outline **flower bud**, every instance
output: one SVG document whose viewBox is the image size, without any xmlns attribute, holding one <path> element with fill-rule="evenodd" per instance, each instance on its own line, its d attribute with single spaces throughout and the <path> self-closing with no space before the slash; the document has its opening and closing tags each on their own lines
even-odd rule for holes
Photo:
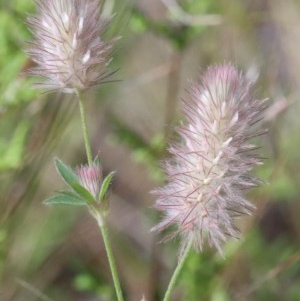
<svg viewBox="0 0 300 301">
<path fill-rule="evenodd" d="M 79 168 L 77 170 L 77 174 L 81 185 L 87 190 L 94 196 L 95 200 L 97 200 L 100 191 L 102 180 L 102 171 L 100 165 L 96 164 L 95 164 L 91 166 L 87 165 L 83 165 Z"/>
</svg>

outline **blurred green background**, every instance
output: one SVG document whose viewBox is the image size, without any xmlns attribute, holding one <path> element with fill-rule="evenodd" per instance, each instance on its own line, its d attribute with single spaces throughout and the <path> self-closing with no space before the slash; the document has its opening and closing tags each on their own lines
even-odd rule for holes
<svg viewBox="0 0 300 301">
<path fill-rule="evenodd" d="M 106 0 L 103 13 L 116 13 L 111 26 L 106 33 L 107 38 L 117 35 L 123 36 L 116 46 L 112 67 L 120 69 L 114 76 L 116 82 L 100 86 L 87 94 L 86 101 L 93 152 L 101 157 L 104 173 L 116 170 L 111 193 L 111 210 L 108 219 L 112 242 L 126 299 L 140 301 L 144 294 L 147 301 L 160 301 L 176 261 L 178 241 L 159 245 L 159 238 L 148 231 L 158 220 L 158 215 L 151 207 L 155 201 L 149 191 L 162 184 L 164 179 L 158 164 L 166 155 L 165 147 L 174 137 L 171 126 L 180 122 L 180 98 L 187 98 L 185 90 L 188 79 L 197 78 L 199 72 L 211 64 L 231 61 L 246 72 L 247 76 L 257 79 L 256 91 L 259 98 L 270 98 L 270 106 L 264 122 L 270 133 L 258 140 L 263 156 L 267 158 L 264 165 L 255 171 L 267 183 L 248 196 L 258 208 L 255 215 L 238 221 L 243 233 L 243 240 L 230 242 L 224 246 L 226 261 L 207 246 L 202 254 L 191 253 L 172 300 L 203 301 L 253 300 L 258 301 L 300 300 L 300 151 L 300 54 L 300 2 L 296 0 L 129 0 Z M 67 207 L 47 207 L 41 201 L 63 186 L 54 168 L 53 159 L 56 155 L 73 166 L 85 163 L 84 150 L 76 101 L 72 95 L 46 94 L 31 89 L 32 81 L 23 74 L 32 64 L 23 51 L 27 46 L 25 41 L 31 37 L 25 23 L 27 14 L 35 11 L 34 2 L 29 0 L 1 0 L 0 15 L 0 235 L 0 301 L 105 301 L 114 300 L 110 274 L 102 241 L 95 222 L 86 211 Z"/>
</svg>

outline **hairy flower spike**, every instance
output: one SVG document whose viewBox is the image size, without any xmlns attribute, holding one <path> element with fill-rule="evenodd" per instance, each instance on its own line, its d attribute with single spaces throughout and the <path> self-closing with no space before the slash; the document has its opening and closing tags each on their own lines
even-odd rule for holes
<svg viewBox="0 0 300 301">
<path fill-rule="evenodd" d="M 41 76 L 46 80 L 36 86 L 50 90 L 61 90 L 67 93 L 74 93 L 77 89 L 84 90 L 103 82 L 111 73 L 107 71 L 107 65 L 109 64 L 113 40 L 106 42 L 102 40 L 102 35 L 109 21 L 100 17 L 100 0 L 41 0 L 37 2 L 38 8 L 38 15 L 27 19 L 33 33 L 35 40 L 31 43 L 32 47 L 28 52 L 33 61 L 37 63 L 37 67 L 33 68 L 30 73 L 35 76 Z"/>
<path fill-rule="evenodd" d="M 77 170 L 77 174 L 80 182 L 82 186 L 88 190 L 94 197 L 97 201 L 100 190 L 102 181 L 102 171 L 100 165 L 96 164 L 95 164 L 91 166 L 87 165 L 83 165 L 79 168 Z"/>
<path fill-rule="evenodd" d="M 257 100 L 251 96 L 250 91 L 252 84 L 230 64 L 210 67 L 202 76 L 202 82 L 190 84 L 190 97 L 182 106 L 187 123 L 177 129 L 182 141 L 170 147 L 172 158 L 166 161 L 164 165 L 169 183 L 154 192 L 158 197 L 156 204 L 156 208 L 164 212 L 164 218 L 153 230 L 160 231 L 175 225 L 176 231 L 171 233 L 170 237 L 181 235 L 181 255 L 191 241 L 196 250 L 202 250 L 204 239 L 208 239 L 210 245 L 215 246 L 222 255 L 221 245 L 230 237 L 238 238 L 240 232 L 234 224 L 234 218 L 251 213 L 255 207 L 243 197 L 244 189 L 256 186 L 261 182 L 249 173 L 254 166 L 261 163 L 261 158 L 252 152 L 257 148 L 250 143 L 250 139 L 263 133 L 253 126 L 261 119 L 265 105 L 265 101 Z"/>
</svg>

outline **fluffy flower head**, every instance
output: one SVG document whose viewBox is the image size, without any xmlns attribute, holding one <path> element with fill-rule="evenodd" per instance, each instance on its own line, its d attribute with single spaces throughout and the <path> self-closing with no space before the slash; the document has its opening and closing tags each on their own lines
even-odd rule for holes
<svg viewBox="0 0 300 301">
<path fill-rule="evenodd" d="M 37 67 L 31 70 L 32 75 L 46 78 L 43 82 L 37 85 L 48 90 L 61 90 L 67 93 L 73 92 L 77 89 L 82 90 L 89 88 L 102 82 L 106 79 L 109 74 L 107 70 L 107 66 L 110 61 L 110 55 L 113 41 L 104 42 L 101 37 L 107 25 L 108 21 L 100 17 L 100 0 L 41 0 L 37 2 L 38 8 L 38 15 L 28 18 L 28 22 L 35 38 L 31 48 L 28 52 L 33 61 L 37 63 Z"/>
<path fill-rule="evenodd" d="M 238 237 L 239 231 L 234 224 L 234 218 L 250 213 L 255 207 L 244 198 L 243 193 L 244 189 L 259 185 L 260 181 L 248 172 L 256 165 L 261 164 L 261 159 L 255 153 L 256 146 L 250 143 L 251 138 L 263 133 L 255 125 L 260 119 L 266 103 L 252 97 L 250 90 L 252 84 L 230 64 L 210 67 L 202 76 L 201 82 L 191 84 L 189 92 L 190 98 L 183 103 L 183 113 L 187 123 L 177 129 L 182 141 L 170 147 L 172 158 L 166 161 L 164 165 L 169 184 L 153 192 L 158 196 L 156 203 L 156 208 L 164 212 L 164 219 L 153 229 L 159 231 L 174 226 L 175 230 L 171 233 L 171 237 L 180 235 L 182 244 L 181 253 L 191 242 L 196 250 L 201 250 L 205 238 L 222 253 L 221 246 L 229 237 Z"/>
</svg>

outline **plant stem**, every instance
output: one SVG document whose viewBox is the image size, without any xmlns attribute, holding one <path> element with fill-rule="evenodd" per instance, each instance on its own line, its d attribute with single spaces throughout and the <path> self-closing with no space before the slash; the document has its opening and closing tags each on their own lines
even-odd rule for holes
<svg viewBox="0 0 300 301">
<path fill-rule="evenodd" d="M 104 243 L 109 263 L 113 280 L 114 285 L 118 301 L 124 301 L 122 291 L 118 274 L 114 257 L 112 251 L 111 243 L 110 242 L 107 228 L 104 220 L 101 215 L 98 213 L 93 215 L 96 219 L 100 228 Z"/>
<path fill-rule="evenodd" d="M 176 112 L 178 105 L 178 95 L 180 84 L 181 67 L 183 55 L 181 50 L 174 50 L 170 58 L 170 69 L 168 79 L 167 93 L 166 97 L 164 122 L 167 126 L 164 127 L 164 141 L 169 141 L 171 133 L 171 125 L 173 125 L 175 116 L 176 116 Z"/>
<path fill-rule="evenodd" d="M 175 269 L 171 278 L 167 289 L 164 297 L 163 301 L 169 301 L 173 290 L 179 277 L 181 271 L 188 256 L 192 244 L 190 243 L 189 243 L 181 257 L 176 268 Z"/>
<path fill-rule="evenodd" d="M 101 214 L 98 210 L 91 207 L 90 209 L 91 214 L 95 217 L 100 228 L 104 243 L 109 263 L 111 272 L 116 293 L 118 301 L 124 301 L 123 297 L 120 283 L 116 266 L 114 257 L 112 251 L 107 228 L 104 220 Z M 89 140 L 87 125 L 85 110 L 81 91 L 77 90 L 76 92 L 78 99 L 80 111 L 81 120 L 85 146 L 88 163 L 91 166 L 93 162 L 91 148 Z"/>
<path fill-rule="evenodd" d="M 78 99 L 79 104 L 80 112 L 82 127 L 83 134 L 84 138 L 84 141 L 86 152 L 88 163 L 91 167 L 93 161 L 92 156 L 91 148 L 89 140 L 87 125 L 85 110 L 81 91 L 77 90 L 76 91 L 76 92 Z"/>
</svg>

